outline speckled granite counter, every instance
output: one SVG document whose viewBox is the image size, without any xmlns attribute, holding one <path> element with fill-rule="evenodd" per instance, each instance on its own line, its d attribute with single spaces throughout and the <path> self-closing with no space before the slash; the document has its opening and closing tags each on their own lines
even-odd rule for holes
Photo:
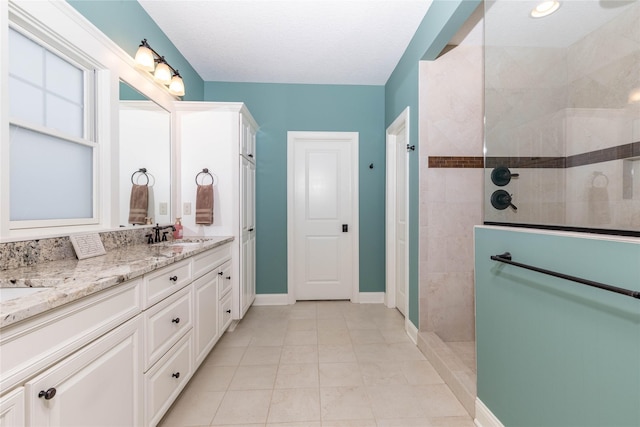
<svg viewBox="0 0 640 427">
<path fill-rule="evenodd" d="M 126 246 L 108 251 L 106 255 L 82 260 L 68 259 L 38 264 L 34 266 L 23 267 L 0 271 L 0 288 L 40 288 L 44 290 L 0 303 L 0 328 L 5 327 L 28 318 L 138 277 L 144 274 L 232 241 L 234 237 L 211 237 L 163 244 Z"/>
</svg>

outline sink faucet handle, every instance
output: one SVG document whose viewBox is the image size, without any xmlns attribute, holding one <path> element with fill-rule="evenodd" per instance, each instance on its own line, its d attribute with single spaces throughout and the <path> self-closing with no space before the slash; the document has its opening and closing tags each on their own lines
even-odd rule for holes
<svg viewBox="0 0 640 427">
<path fill-rule="evenodd" d="M 146 234 L 145 237 L 147 238 L 147 242 L 148 244 L 152 244 L 154 243 L 153 240 L 153 234 L 149 233 L 151 234 Z"/>
<path fill-rule="evenodd" d="M 168 231 L 163 231 L 162 240 L 163 241 L 167 241 L 167 237 Z"/>
</svg>

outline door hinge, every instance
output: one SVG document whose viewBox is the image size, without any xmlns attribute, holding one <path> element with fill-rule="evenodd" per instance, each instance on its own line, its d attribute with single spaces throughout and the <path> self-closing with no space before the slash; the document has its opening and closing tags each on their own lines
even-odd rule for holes
<svg viewBox="0 0 640 427">
<path fill-rule="evenodd" d="M 415 151 L 415 145 L 411 145 L 407 144 L 407 151 Z"/>
</svg>

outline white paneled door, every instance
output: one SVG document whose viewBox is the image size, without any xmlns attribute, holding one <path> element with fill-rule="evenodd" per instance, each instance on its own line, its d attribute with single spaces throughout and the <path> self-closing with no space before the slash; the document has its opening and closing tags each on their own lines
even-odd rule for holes
<svg viewBox="0 0 640 427">
<path fill-rule="evenodd" d="M 332 300 L 357 298 L 357 271 L 358 267 L 357 244 L 357 166 L 357 133 L 309 132 L 289 132 L 289 169 L 292 175 L 289 179 L 289 213 L 293 215 L 289 220 L 289 263 L 289 293 L 296 300 Z"/>
<path fill-rule="evenodd" d="M 408 268 L 408 238 L 407 217 L 408 213 L 407 198 L 408 169 L 406 127 L 402 126 L 396 135 L 395 141 L 396 161 L 396 173 L 395 224 L 395 233 L 396 239 L 395 258 L 396 308 L 406 317 L 407 294 L 406 294 L 408 278 L 407 276 Z"/>
</svg>

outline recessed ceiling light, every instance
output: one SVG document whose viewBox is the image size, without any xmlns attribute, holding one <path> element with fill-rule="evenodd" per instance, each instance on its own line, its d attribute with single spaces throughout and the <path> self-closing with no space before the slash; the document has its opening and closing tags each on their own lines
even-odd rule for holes
<svg viewBox="0 0 640 427">
<path fill-rule="evenodd" d="M 560 2 L 556 0 L 552 0 L 548 1 L 544 1 L 537 5 L 531 12 L 531 16 L 534 18 L 539 18 L 547 16 L 555 12 L 560 6 Z"/>
</svg>

